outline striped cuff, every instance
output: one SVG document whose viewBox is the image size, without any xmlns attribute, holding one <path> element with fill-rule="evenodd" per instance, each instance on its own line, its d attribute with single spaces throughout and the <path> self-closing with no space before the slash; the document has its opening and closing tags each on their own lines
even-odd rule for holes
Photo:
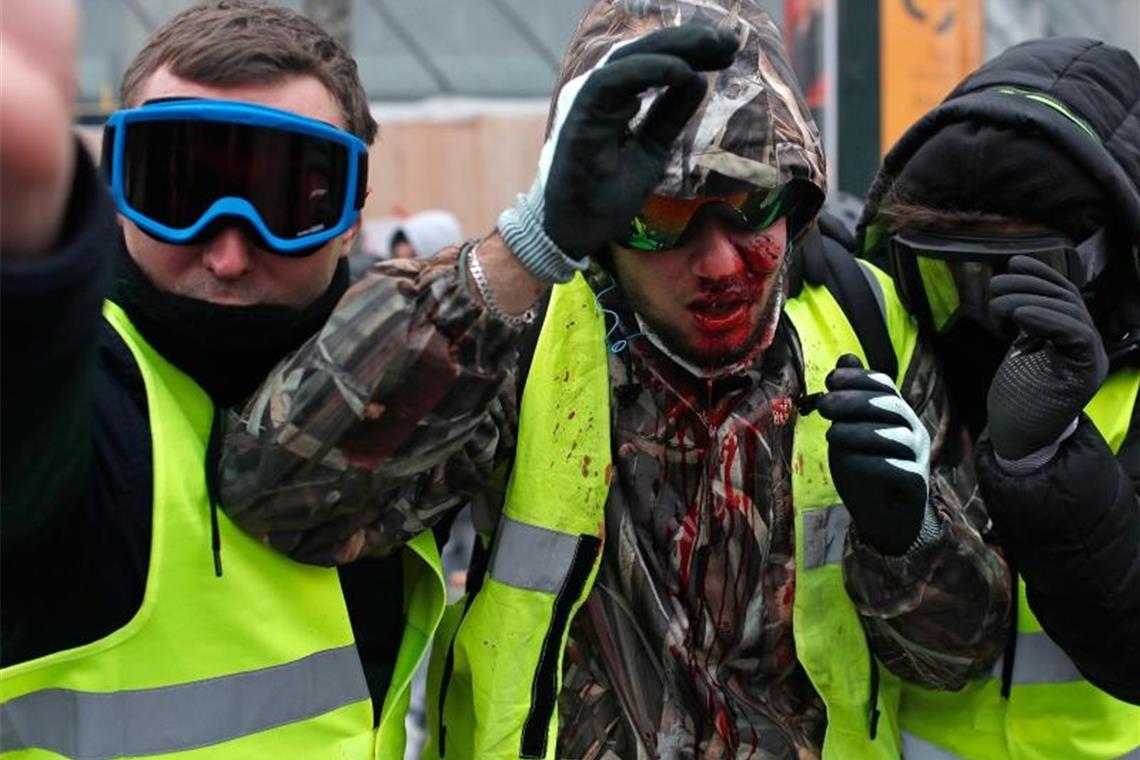
<svg viewBox="0 0 1140 760">
<path fill-rule="evenodd" d="M 1077 428 L 1079 420 L 1078 415 L 1054 442 L 1017 460 L 1008 460 L 1001 457 L 994 448 L 995 458 L 1000 467 L 1005 473 L 1015 476 L 1024 476 L 1036 471 L 1050 462 L 1057 455 L 1061 443 L 1073 434 Z"/>
<path fill-rule="evenodd" d="M 544 195 L 542 185 L 536 180 L 529 193 L 525 195 L 518 195 L 516 205 L 503 211 L 498 220 L 498 230 L 509 248 L 522 264 L 537 278 L 543 281 L 562 283 L 570 281 L 577 271 L 584 271 L 589 265 L 588 257 L 578 260 L 567 256 L 546 234 L 543 227 L 544 209 Z"/>
<path fill-rule="evenodd" d="M 935 543 L 941 534 L 942 530 L 942 521 L 933 505 L 932 501 L 928 498 L 919 532 L 913 543 L 907 550 L 908 554 L 922 547 Z"/>
</svg>

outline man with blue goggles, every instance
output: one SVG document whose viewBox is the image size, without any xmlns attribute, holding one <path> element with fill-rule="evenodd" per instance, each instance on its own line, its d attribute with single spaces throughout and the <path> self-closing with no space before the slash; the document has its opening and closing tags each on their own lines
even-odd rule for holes
<svg viewBox="0 0 1140 760">
<path fill-rule="evenodd" d="M 367 175 L 367 146 L 360 138 L 319 120 L 259 104 L 226 100 L 189 98 L 153 102 L 111 114 L 104 135 L 103 164 L 119 213 L 152 238 L 180 246 L 208 240 L 223 226 L 237 223 L 261 249 L 285 256 L 307 256 L 356 225 L 364 201 Z"/>
<path fill-rule="evenodd" d="M 5 0 L 0 40 L 3 128 L 0 155 L 2 325 L 0 627 L 0 751 L 74 757 L 182 756 L 237 758 L 289 757 L 402 758 L 408 684 L 445 592 L 431 530 L 385 557 L 337 570 L 300 565 L 242 533 L 220 509 L 215 477 L 227 408 L 245 398 L 278 362 L 321 331 L 349 283 L 346 255 L 357 231 L 367 184 L 367 148 L 377 132 L 354 61 L 326 32 L 297 12 L 256 0 L 217 0 L 187 9 L 158 29 L 126 68 L 119 111 L 107 124 L 102 180 L 72 130 L 75 7 L 61 0 Z"/>
</svg>

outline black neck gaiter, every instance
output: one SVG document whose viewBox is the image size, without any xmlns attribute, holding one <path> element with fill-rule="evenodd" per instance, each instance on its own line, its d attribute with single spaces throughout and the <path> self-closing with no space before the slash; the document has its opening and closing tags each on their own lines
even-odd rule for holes
<svg viewBox="0 0 1140 760">
<path fill-rule="evenodd" d="M 331 284 L 320 297 L 303 309 L 274 305 L 233 306 L 216 304 L 163 291 L 154 286 L 121 245 L 112 297 L 124 310 L 143 337 L 165 358 L 191 377 L 221 406 L 235 405 L 250 395 L 279 361 L 299 347 L 322 328 L 349 284 L 349 271 L 345 258 L 339 261 Z"/>
</svg>

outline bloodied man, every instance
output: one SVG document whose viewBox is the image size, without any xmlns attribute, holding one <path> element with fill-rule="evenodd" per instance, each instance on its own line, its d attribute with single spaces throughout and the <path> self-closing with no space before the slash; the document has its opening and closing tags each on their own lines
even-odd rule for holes
<svg viewBox="0 0 1140 760">
<path fill-rule="evenodd" d="M 430 680 L 427 756 L 746 757 L 899 756 L 894 695 L 899 677 L 929 687 L 956 688 L 997 660 L 1009 621 L 1009 570 L 985 540 L 989 524 L 973 494 L 972 478 L 941 447 L 946 398 L 933 364 L 899 306 L 888 277 L 868 266 L 890 326 L 898 369 L 894 378 L 862 369 L 860 341 L 827 286 L 802 282 L 797 261 L 823 199 L 825 171 L 819 139 L 773 24 L 754 2 L 598 0 L 583 19 L 564 60 L 536 181 L 485 238 L 426 260 L 380 264 L 349 292 L 325 330 L 284 365 L 228 429 L 221 487 L 225 507 L 240 524 L 297 559 L 328 564 L 384 557 L 470 499 L 482 541 L 470 574 L 469 599 L 449 612 L 435 640 Z"/>
</svg>

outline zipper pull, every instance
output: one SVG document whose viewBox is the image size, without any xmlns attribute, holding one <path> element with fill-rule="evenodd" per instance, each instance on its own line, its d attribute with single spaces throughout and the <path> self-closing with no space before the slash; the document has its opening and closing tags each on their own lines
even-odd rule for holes
<svg viewBox="0 0 1140 760">
<path fill-rule="evenodd" d="M 818 404 L 825 392 L 815 392 L 817 393 L 805 394 L 797 398 L 795 402 L 798 414 L 801 416 L 806 416 L 816 411 Z"/>
</svg>

